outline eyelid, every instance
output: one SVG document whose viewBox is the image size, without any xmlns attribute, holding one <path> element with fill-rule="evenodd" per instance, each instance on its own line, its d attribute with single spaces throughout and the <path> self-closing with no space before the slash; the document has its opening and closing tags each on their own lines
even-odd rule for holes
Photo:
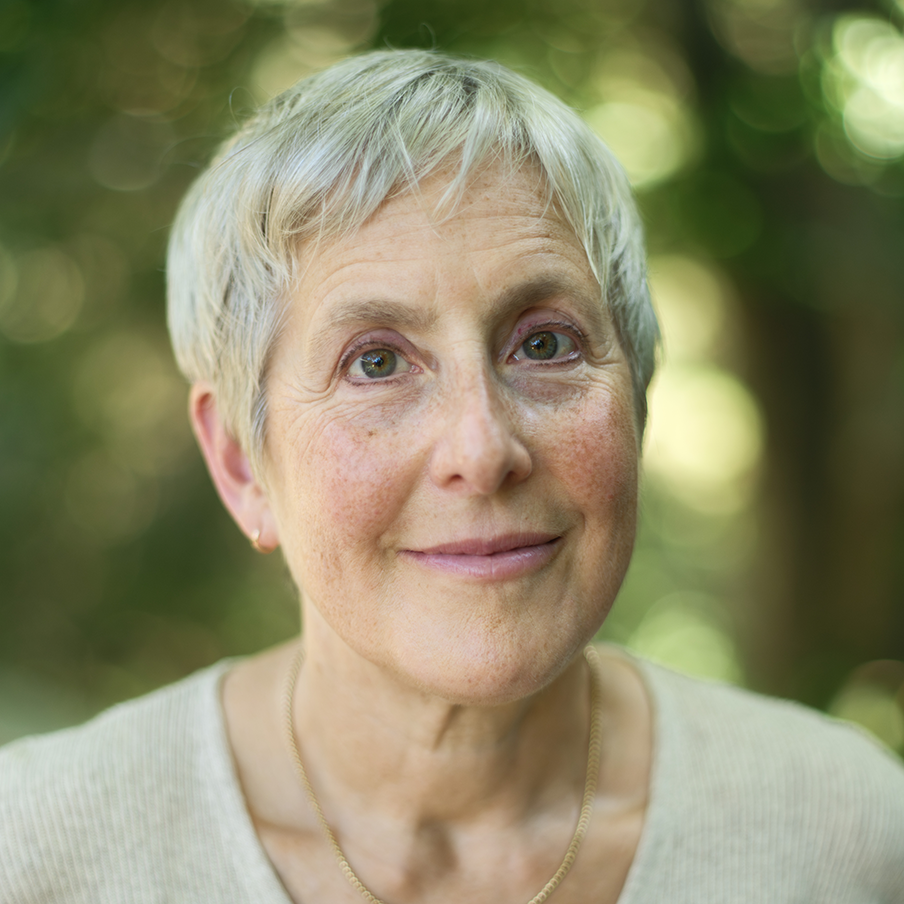
<svg viewBox="0 0 904 904">
<path fill-rule="evenodd" d="M 555 313 L 550 316 L 540 316 L 535 320 L 529 316 L 515 328 L 514 341 L 519 344 L 531 333 L 546 330 L 550 331 L 561 330 L 571 335 L 582 343 L 586 342 L 587 336 L 581 327 L 571 319 L 561 319 L 561 314 L 557 320 Z"/>
</svg>

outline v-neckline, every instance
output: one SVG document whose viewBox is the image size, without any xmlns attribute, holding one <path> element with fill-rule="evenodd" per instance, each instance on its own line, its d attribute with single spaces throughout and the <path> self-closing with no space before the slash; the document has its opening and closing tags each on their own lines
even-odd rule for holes
<svg viewBox="0 0 904 904">
<path fill-rule="evenodd" d="M 296 904 L 282 882 L 257 833 L 242 790 L 228 737 L 222 699 L 222 682 L 236 659 L 222 661 L 213 667 L 212 705 L 206 708 L 209 773 L 211 783 L 218 791 L 217 799 L 224 812 L 219 828 L 230 836 L 223 841 L 229 844 L 234 855 L 242 860 L 251 884 L 250 888 L 261 904 Z M 639 841 L 616 904 L 639 904 L 643 899 L 643 885 L 653 863 L 665 856 L 670 836 L 667 827 L 672 815 L 663 794 L 670 784 L 667 774 L 674 766 L 663 748 L 673 743 L 675 732 L 681 729 L 675 722 L 672 708 L 663 705 L 663 697 L 667 692 L 652 666 L 638 659 L 622 648 L 607 643 L 606 648 L 621 656 L 635 670 L 647 694 L 652 716 L 652 753 L 647 802 Z"/>
</svg>

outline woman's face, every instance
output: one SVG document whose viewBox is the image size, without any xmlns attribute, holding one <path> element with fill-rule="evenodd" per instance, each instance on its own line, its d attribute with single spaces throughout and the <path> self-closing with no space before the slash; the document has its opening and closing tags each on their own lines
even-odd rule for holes
<svg viewBox="0 0 904 904">
<path fill-rule="evenodd" d="M 442 220 L 430 214 L 446 183 L 439 177 L 422 185 L 422 196 L 406 195 L 388 202 L 352 237 L 322 245 L 308 254 L 268 376 L 269 414 L 266 453 L 267 494 L 286 560 L 305 597 L 349 648 L 416 687 L 458 702 L 502 702 L 535 691 L 557 675 L 597 630 L 615 598 L 630 559 L 635 531 L 638 445 L 629 368 L 583 249 L 573 233 L 539 195 L 532 170 L 504 179 L 493 169 L 474 181 L 454 216 Z"/>
</svg>

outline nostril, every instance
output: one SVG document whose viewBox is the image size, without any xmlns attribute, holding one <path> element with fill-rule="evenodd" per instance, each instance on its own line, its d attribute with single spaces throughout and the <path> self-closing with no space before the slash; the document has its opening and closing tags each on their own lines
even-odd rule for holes
<svg viewBox="0 0 904 904">
<path fill-rule="evenodd" d="M 431 468 L 433 479 L 439 486 L 482 495 L 492 494 L 507 483 L 521 481 L 531 474 L 532 466 L 530 454 L 509 420 L 487 406 L 473 403 L 460 405 L 458 417 L 447 425 L 435 448 Z"/>
</svg>

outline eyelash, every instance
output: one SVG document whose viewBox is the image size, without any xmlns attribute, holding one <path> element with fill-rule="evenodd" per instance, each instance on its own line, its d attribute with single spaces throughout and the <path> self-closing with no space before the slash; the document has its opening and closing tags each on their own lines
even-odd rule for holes
<svg viewBox="0 0 904 904">
<path fill-rule="evenodd" d="M 505 358 L 506 361 L 519 351 L 530 336 L 543 332 L 560 332 L 572 339 L 576 345 L 575 355 L 582 355 L 586 342 L 586 334 L 573 323 L 565 321 L 550 321 L 530 325 L 518 333 L 515 340 L 517 344 L 511 347 Z M 410 352 L 402 350 L 398 344 L 391 341 L 382 342 L 371 338 L 367 338 L 353 345 L 340 360 L 340 371 L 348 377 L 350 367 L 358 357 L 370 351 L 385 349 L 408 361 L 411 356 Z M 573 362 L 573 356 L 560 360 L 553 360 L 531 366 L 542 366 L 546 367 Z M 364 383 L 378 383 L 391 381 L 392 376 L 381 380 L 354 381 Z M 412 369 L 418 370 L 417 366 L 412 364 Z"/>
<path fill-rule="evenodd" d="M 398 344 L 391 341 L 381 342 L 370 337 L 355 344 L 342 358 L 340 362 L 340 370 L 346 377 L 350 377 L 349 370 L 356 359 L 370 351 L 381 350 L 390 351 L 407 362 L 412 354 L 408 351 L 403 351 Z M 364 385 L 374 383 L 388 382 L 392 380 L 392 376 L 379 380 L 374 379 L 365 381 L 354 380 Z M 412 369 L 418 369 L 415 365 L 411 364 Z"/>
<path fill-rule="evenodd" d="M 576 345 L 575 354 L 582 355 L 584 347 L 586 347 L 586 334 L 573 323 L 565 321 L 551 321 L 529 325 L 514 338 L 516 343 L 506 357 L 506 361 L 523 348 L 524 343 L 533 335 L 543 332 L 560 332 L 572 340 Z M 567 357 L 558 361 L 554 360 L 544 363 L 538 366 L 549 366 L 557 364 L 571 363 L 575 358 Z"/>
</svg>

